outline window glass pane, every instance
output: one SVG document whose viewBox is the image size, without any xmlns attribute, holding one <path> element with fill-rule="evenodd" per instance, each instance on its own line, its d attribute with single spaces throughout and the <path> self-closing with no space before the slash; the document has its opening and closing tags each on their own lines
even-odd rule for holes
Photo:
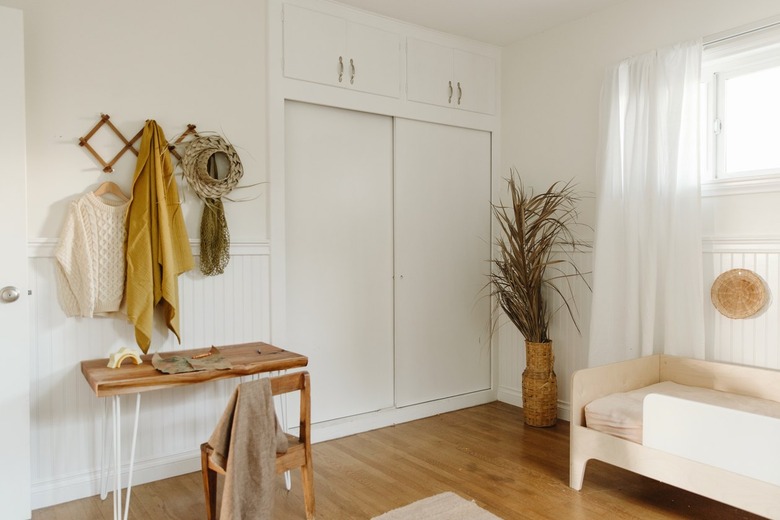
<svg viewBox="0 0 780 520">
<path fill-rule="evenodd" d="M 780 110 L 780 67 L 775 67 L 735 77 L 725 80 L 725 118 L 724 116 L 726 174 L 735 174 L 780 168 Z"/>
</svg>

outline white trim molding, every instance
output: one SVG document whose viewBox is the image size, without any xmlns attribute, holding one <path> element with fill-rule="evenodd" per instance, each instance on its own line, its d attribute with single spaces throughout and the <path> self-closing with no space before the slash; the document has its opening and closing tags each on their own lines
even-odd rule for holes
<svg viewBox="0 0 780 520">
<path fill-rule="evenodd" d="M 100 492 L 100 471 L 96 470 L 83 473 L 71 474 L 64 477 L 36 483 L 32 486 L 32 509 L 38 509 L 84 497 L 94 496 Z M 200 470 L 200 450 L 189 450 L 182 453 L 139 462 L 134 468 L 133 477 L 133 484 L 138 485 L 173 477 Z M 122 480 L 126 481 L 128 473 L 128 464 L 123 464 L 121 470 Z"/>
<path fill-rule="evenodd" d="M 780 191 L 780 176 L 758 176 L 752 177 L 721 179 L 701 182 L 701 197 L 707 197 L 737 195 L 756 194 Z"/>
<path fill-rule="evenodd" d="M 230 256 L 269 256 L 271 247 L 269 240 L 263 240 L 259 241 L 235 241 L 230 243 Z M 35 239 L 28 241 L 28 258 L 46 258 L 55 256 L 55 250 L 58 240 L 51 238 L 45 238 L 41 239 Z M 199 256 L 200 252 L 200 240 L 191 239 L 190 244 L 193 255 Z"/>
<path fill-rule="evenodd" d="M 742 236 L 713 236 L 703 237 L 702 249 L 704 253 L 780 253 L 780 235 L 774 236 L 744 237 Z"/>
</svg>

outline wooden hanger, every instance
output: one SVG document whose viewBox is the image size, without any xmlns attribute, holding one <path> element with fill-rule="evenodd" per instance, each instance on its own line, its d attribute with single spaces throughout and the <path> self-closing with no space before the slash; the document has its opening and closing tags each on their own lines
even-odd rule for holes
<svg viewBox="0 0 780 520">
<path fill-rule="evenodd" d="M 102 196 L 107 194 L 111 194 L 122 200 L 123 202 L 127 202 L 131 199 L 124 193 L 118 185 L 111 181 L 106 181 L 101 184 L 93 193 L 97 196 Z"/>
</svg>

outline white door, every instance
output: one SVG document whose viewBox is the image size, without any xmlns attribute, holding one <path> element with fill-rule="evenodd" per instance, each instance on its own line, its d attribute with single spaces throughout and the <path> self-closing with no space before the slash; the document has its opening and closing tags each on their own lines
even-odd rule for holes
<svg viewBox="0 0 780 520">
<path fill-rule="evenodd" d="M 491 134 L 487 132 L 397 118 L 395 137 L 395 165 L 396 359 L 396 404 L 402 406 L 488 389 L 491 385 L 490 324 L 490 303 L 485 287 L 488 281 L 490 241 Z"/>
<path fill-rule="evenodd" d="M 0 294 L 0 329 L 2 333 L 3 374 L 0 378 L 0 413 L 2 420 L 0 431 L 0 445 L 2 449 L 0 468 L 0 518 L 11 520 L 29 519 L 31 514 L 29 395 L 29 345 L 27 279 L 25 110 L 22 11 L 0 6 L 0 178 L 3 182 L 0 209 L 0 219 L 2 223 L 3 253 L 0 257 L 0 288 L 8 288 Z M 14 302 L 14 294 L 19 294 Z"/>
<path fill-rule="evenodd" d="M 309 356 L 309 369 L 315 389 L 312 394 L 312 420 L 318 422 L 379 410 L 393 405 L 392 160 L 392 118 L 377 115 L 288 101 L 285 106 L 285 148 L 286 328 L 289 348 Z"/>
</svg>

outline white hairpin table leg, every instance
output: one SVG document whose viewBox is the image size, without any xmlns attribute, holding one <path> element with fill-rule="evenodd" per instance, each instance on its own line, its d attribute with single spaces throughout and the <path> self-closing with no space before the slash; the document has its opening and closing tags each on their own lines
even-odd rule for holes
<svg viewBox="0 0 780 520">
<path fill-rule="evenodd" d="M 140 409 L 141 393 L 136 393 L 136 405 L 134 423 L 130 457 L 128 479 L 126 494 L 126 498 L 124 516 L 124 520 L 127 520 L 129 511 L 130 500 L 132 484 L 132 480 L 134 465 L 135 450 L 136 446 Z"/>
<path fill-rule="evenodd" d="M 121 487 L 121 411 L 120 395 L 113 396 L 113 426 L 114 448 L 114 469 L 115 473 L 114 496 L 114 520 L 127 520 L 129 512 L 130 501 L 135 452 L 140 411 L 140 393 L 136 393 L 136 404 L 128 474 L 128 481 L 123 515 Z"/>
<path fill-rule="evenodd" d="M 113 409 L 114 465 L 115 479 L 113 495 L 113 506 L 114 520 L 122 520 L 121 485 L 121 404 L 119 394 L 113 397 Z"/>
<path fill-rule="evenodd" d="M 105 500 L 108 494 L 107 485 L 108 477 L 110 473 L 111 465 L 111 458 L 107 453 L 109 444 L 108 435 L 108 415 L 109 399 L 104 397 L 103 424 L 102 443 L 101 462 L 100 485 L 100 494 L 101 500 Z"/>
</svg>

